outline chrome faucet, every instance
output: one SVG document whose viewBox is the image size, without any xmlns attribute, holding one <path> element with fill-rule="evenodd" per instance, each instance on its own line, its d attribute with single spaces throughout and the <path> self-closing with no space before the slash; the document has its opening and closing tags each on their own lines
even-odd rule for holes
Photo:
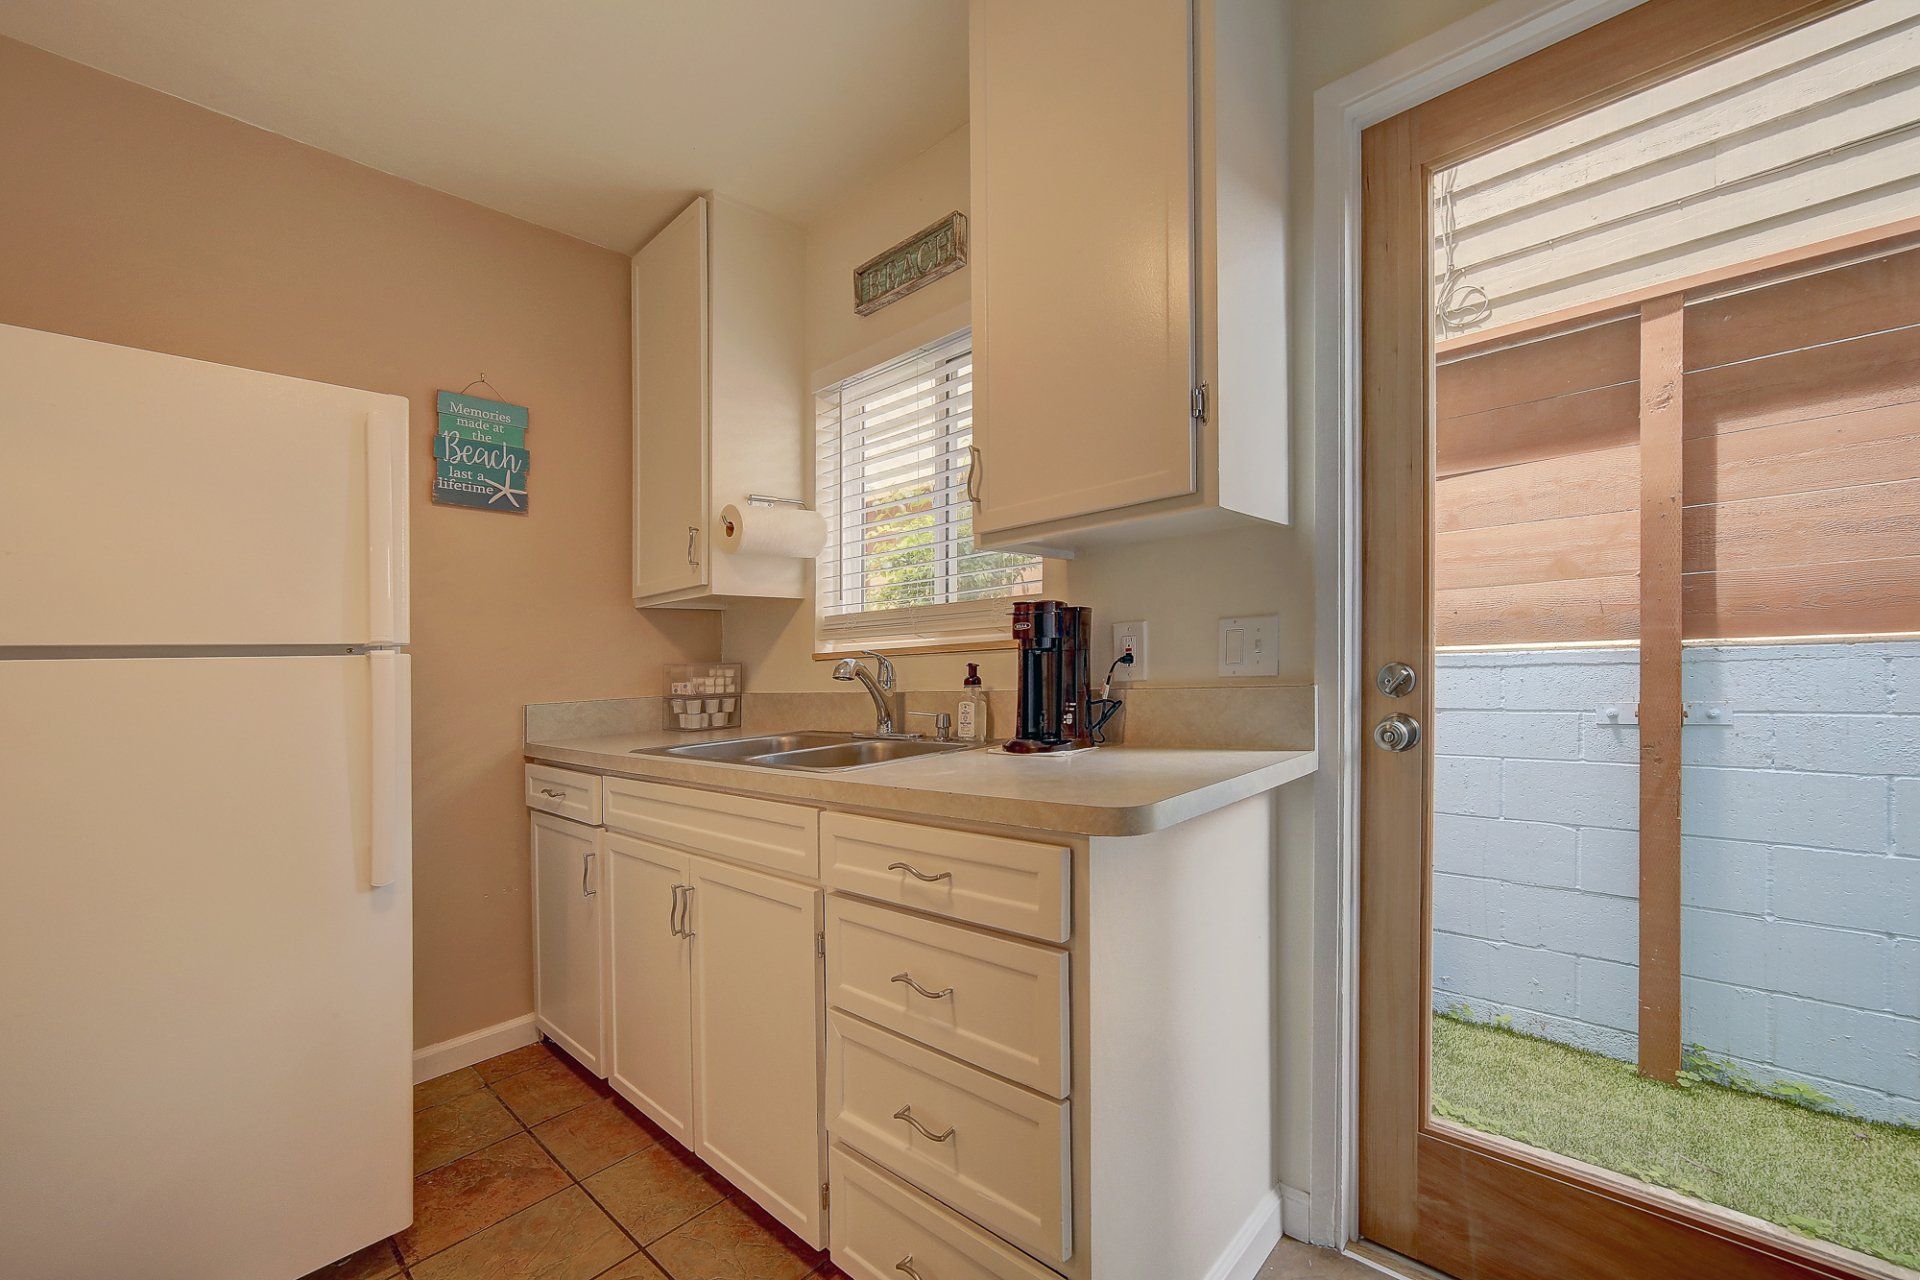
<svg viewBox="0 0 1920 1280">
<path fill-rule="evenodd" d="M 875 737 L 914 737 L 919 735 L 897 732 L 894 700 L 891 694 L 895 681 L 894 665 L 884 655 L 871 651 L 864 651 L 863 656 L 873 657 L 878 674 L 878 680 L 854 657 L 841 660 L 832 671 L 832 678 L 841 681 L 860 681 L 874 702 L 876 715 Z"/>
</svg>

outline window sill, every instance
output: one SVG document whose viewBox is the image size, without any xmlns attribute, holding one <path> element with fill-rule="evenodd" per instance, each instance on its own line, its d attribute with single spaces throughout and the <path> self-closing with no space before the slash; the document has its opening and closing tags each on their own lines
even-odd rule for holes
<svg viewBox="0 0 1920 1280">
<path fill-rule="evenodd" d="M 864 652 L 876 652 L 889 657 L 951 654 L 1010 650 L 1018 647 L 1018 641 L 1009 636 L 967 638 L 963 637 L 906 641 L 881 642 L 864 645 L 848 642 L 841 648 L 815 651 L 812 655 L 814 661 L 835 661 Z"/>
</svg>

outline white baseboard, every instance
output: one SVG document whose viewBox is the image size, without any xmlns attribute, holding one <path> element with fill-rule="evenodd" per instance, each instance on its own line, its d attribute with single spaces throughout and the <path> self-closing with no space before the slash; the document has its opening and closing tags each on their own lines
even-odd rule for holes
<svg viewBox="0 0 1920 1280">
<path fill-rule="evenodd" d="M 1277 1193 L 1269 1190 L 1261 1198 L 1250 1215 L 1207 1273 L 1205 1280 L 1253 1280 L 1281 1238 L 1282 1201 Z"/>
<path fill-rule="evenodd" d="M 1278 1189 L 1281 1205 L 1282 1230 L 1286 1237 L 1310 1242 L 1310 1222 L 1311 1200 L 1309 1193 L 1283 1184 Z"/>
<path fill-rule="evenodd" d="M 415 1083 L 426 1081 L 534 1042 L 539 1036 L 533 1012 L 520 1017 L 415 1050 L 413 1056 L 413 1078 Z"/>
</svg>

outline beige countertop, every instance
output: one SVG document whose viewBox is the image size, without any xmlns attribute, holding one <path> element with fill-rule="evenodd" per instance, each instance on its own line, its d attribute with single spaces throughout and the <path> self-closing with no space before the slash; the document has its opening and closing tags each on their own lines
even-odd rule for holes
<svg viewBox="0 0 1920 1280">
<path fill-rule="evenodd" d="M 1056 756 L 1015 756 L 985 748 L 911 758 L 834 773 L 813 773 L 640 754 L 639 750 L 742 736 L 739 729 L 705 733 L 637 732 L 525 742 L 524 755 L 533 760 L 609 774 L 792 800 L 1082 835 L 1127 836 L 1161 830 L 1312 773 L 1317 763 L 1314 751 L 1175 748 L 1111 746 Z"/>
</svg>

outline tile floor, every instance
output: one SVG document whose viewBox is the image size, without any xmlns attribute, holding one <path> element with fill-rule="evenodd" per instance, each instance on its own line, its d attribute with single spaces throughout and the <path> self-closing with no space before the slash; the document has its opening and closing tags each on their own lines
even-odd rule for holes
<svg viewBox="0 0 1920 1280">
<path fill-rule="evenodd" d="M 308 1280 L 842 1280 L 842 1274 L 596 1079 L 541 1042 L 418 1085 L 414 1088 L 415 1222 L 406 1231 L 311 1274 Z M 1348 1258 L 1284 1240 L 1260 1271 L 1258 1280 L 1345 1280 L 1379 1275 Z"/>
<path fill-rule="evenodd" d="M 840 1278 L 839 1272 L 673 1140 L 559 1052 L 541 1042 L 415 1086 L 415 1221 L 408 1230 L 315 1272 L 309 1280 L 792 1280 Z"/>
</svg>

